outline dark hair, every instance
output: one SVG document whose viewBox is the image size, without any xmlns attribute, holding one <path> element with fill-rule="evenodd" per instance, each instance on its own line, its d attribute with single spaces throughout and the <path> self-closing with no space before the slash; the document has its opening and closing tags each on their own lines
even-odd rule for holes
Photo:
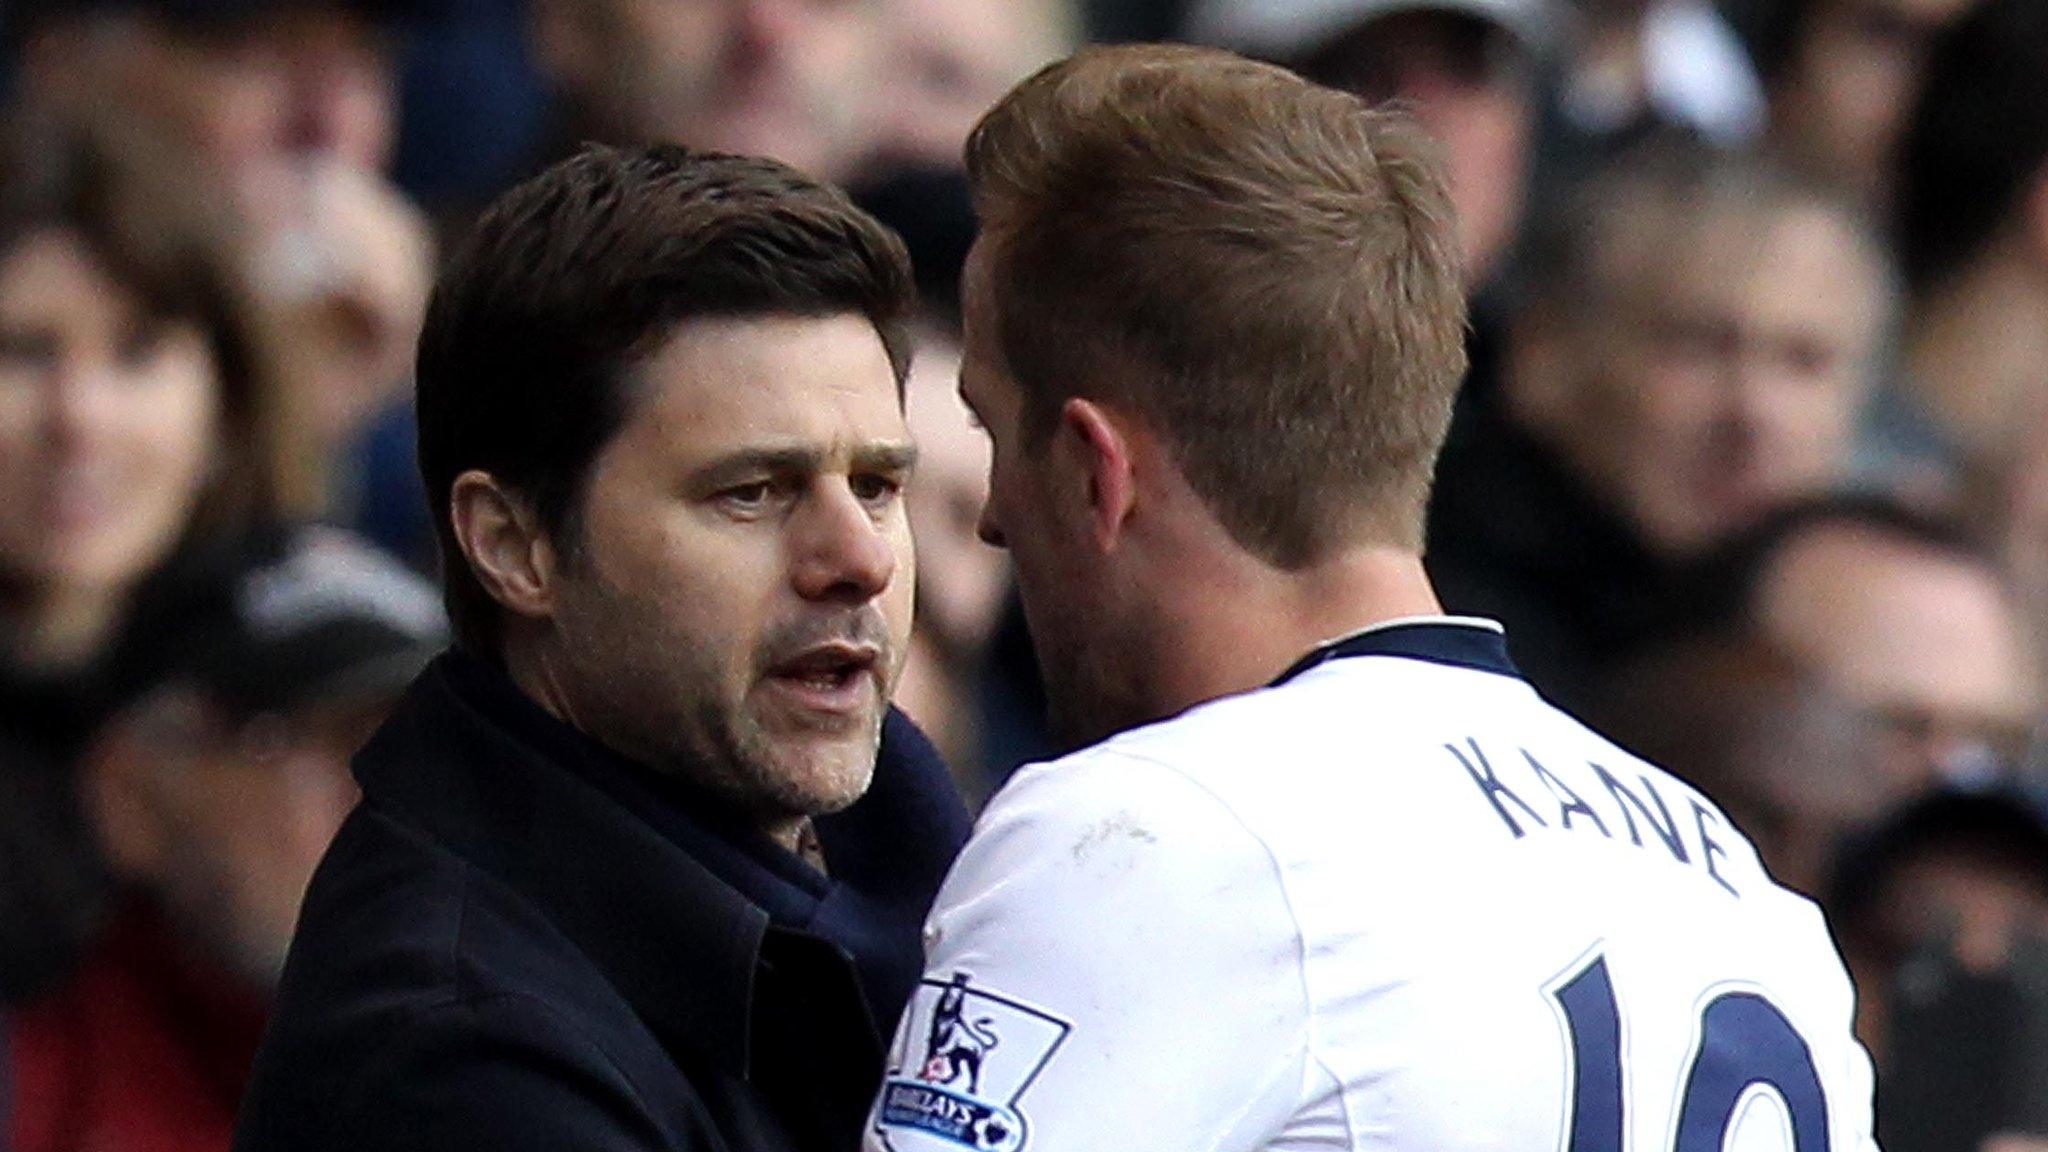
<svg viewBox="0 0 2048 1152">
<path fill-rule="evenodd" d="M 1909 287 L 1917 296 L 1970 261 L 2007 221 L 2048 158 L 2048 6 L 2037 0 L 1984 0 L 1939 35 L 1927 61 L 1921 93 L 1904 133 L 1899 160 L 1897 214 L 1898 244 Z"/>
<path fill-rule="evenodd" d="M 1679 133 L 1659 133 L 1641 140 L 1571 180 L 1558 194 L 1553 210 L 1531 223 L 1513 282 L 1519 298 L 1531 300 L 1547 315 L 1605 320 L 1616 298 L 1639 294 L 1659 276 L 1683 267 L 1702 241 L 1697 229 L 1706 221 L 1730 217 L 1761 222 L 1801 209 L 1815 209 L 1835 218 L 1865 255 L 1880 283 L 1869 290 L 1888 299 L 1894 290 L 1885 249 L 1852 197 L 1838 185 L 1769 153 L 1730 153 Z"/>
<path fill-rule="evenodd" d="M 1736 540 L 1709 563 L 1711 571 L 1721 574 L 1731 595 L 1729 608 L 1740 613 L 1756 600 L 1758 585 L 1771 561 L 1786 545 L 1810 532 L 1827 528 L 1857 529 L 1921 551 L 1998 574 L 2003 570 L 1987 547 L 1958 520 L 1939 509 L 1920 508 L 1883 493 L 1855 492 L 1823 495 L 1784 508 Z"/>
<path fill-rule="evenodd" d="M 904 326 L 915 299 L 909 262 L 900 239 L 834 189 L 773 161 L 662 146 L 636 150 L 592 146 L 509 192 L 492 205 L 452 255 L 435 289 L 426 316 L 416 371 L 420 464 L 442 551 L 444 594 L 458 645 L 486 657 L 496 655 L 498 608 L 474 576 L 454 537 L 449 503 L 453 482 L 466 470 L 482 470 L 518 492 L 559 547 L 573 554 L 583 479 L 596 455 L 626 421 L 633 398 L 631 373 L 683 323 L 695 317 L 864 314 L 876 327 L 900 382 L 908 366 L 909 340 Z"/>
<path fill-rule="evenodd" d="M 990 249 L 990 291 L 1001 353 L 1024 398 L 1027 437 L 1043 437 L 1064 397 L 1079 395 L 1130 405 L 1170 437 L 1187 478 L 1239 545 L 1276 566 L 1298 568 L 1362 537 L 1420 549 L 1424 506 L 1465 360 L 1466 309 L 1451 210 L 1434 147 L 1409 121 L 1279 68 L 1209 49 L 1148 45 L 1088 49 L 1020 84 L 980 121 L 967 144 L 967 169 Z"/>
<path fill-rule="evenodd" d="M 229 528 L 273 513 L 279 486 L 279 433 L 275 391 L 257 372 L 240 298 L 227 265 L 227 245 L 199 187 L 168 170 L 141 141 L 126 149 L 22 114 L 0 134 L 0 263 L 12 258 L 15 248 L 40 233 L 62 230 L 76 237 L 108 276 L 137 298 L 150 318 L 192 325 L 206 340 L 220 388 L 221 467 L 202 495 L 190 529 L 203 532 Z"/>
</svg>

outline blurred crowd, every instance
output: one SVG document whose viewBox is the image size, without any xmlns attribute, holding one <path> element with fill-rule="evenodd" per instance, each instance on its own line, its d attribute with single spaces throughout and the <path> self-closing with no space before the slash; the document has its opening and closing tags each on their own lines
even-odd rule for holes
<svg viewBox="0 0 2048 1152">
<path fill-rule="evenodd" d="M 958 266 L 974 234 L 958 154 L 971 124 L 1009 85 L 1089 38 L 1180 38 L 1231 48 L 1414 113 L 1438 140 L 1458 204 L 1473 307 L 1472 368 L 1439 477 L 1428 560 L 1450 611 L 1503 620 L 1515 658 L 1544 693 L 1719 800 L 1784 882 L 1822 901 L 1859 985 L 1861 1035 L 1879 1064 L 1879 1131 L 1893 1151 L 1988 1148 L 2048 1129 L 2048 746 L 2040 741 L 2048 667 L 2048 0 L 220 0 L 9 0 L 0 19 L 0 873 L 0 1147 L 26 1152 L 223 1149 L 306 879 L 354 795 L 346 761 L 445 635 L 410 429 L 410 361 L 440 247 L 493 195 L 584 141 L 661 140 L 778 157 L 845 186 L 910 242 L 927 304 L 907 404 L 924 456 L 910 497 L 920 556 L 917 632 L 899 703 L 934 736 L 972 799 L 1051 747 L 1004 558 L 976 537 L 988 448 L 955 395 Z"/>
</svg>

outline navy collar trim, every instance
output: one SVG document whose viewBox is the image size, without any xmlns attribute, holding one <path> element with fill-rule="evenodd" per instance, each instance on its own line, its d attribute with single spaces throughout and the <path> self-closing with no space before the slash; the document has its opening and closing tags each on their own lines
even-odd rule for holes
<svg viewBox="0 0 2048 1152">
<path fill-rule="evenodd" d="M 1521 679 L 1522 675 L 1508 654 L 1504 632 L 1496 622 L 1474 618 L 1433 617 L 1381 624 L 1323 644 L 1303 656 L 1271 683 L 1276 688 L 1330 661 L 1354 657 L 1373 656 L 1396 657 L 1485 672 Z"/>
</svg>

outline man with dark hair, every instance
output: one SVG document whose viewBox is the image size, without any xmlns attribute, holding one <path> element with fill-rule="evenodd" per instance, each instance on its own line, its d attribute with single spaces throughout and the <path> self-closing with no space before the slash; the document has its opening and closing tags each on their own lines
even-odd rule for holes
<svg viewBox="0 0 2048 1152">
<path fill-rule="evenodd" d="M 1828 689 L 1867 714 L 1876 727 L 1871 765 L 1876 791 L 1918 790 L 1942 783 L 1979 787 L 2016 771 L 2043 703 L 2041 686 L 2018 595 L 1994 557 L 1949 520 L 1876 499 L 1824 500 L 1796 509 L 1750 544 L 1738 562 L 1747 622 Z"/>
<path fill-rule="evenodd" d="M 1086 51 L 1027 80 L 985 117 L 967 150 L 984 231 L 967 264 L 962 392 L 994 444 L 983 536 L 1010 549 L 1055 713 L 1070 736 L 1102 743 L 1016 774 L 985 811 L 927 922 L 927 977 L 904 1016 L 869 1128 L 869 1149 L 1161 1149 L 1700 1150 L 1794 1136 L 1802 1149 L 1869 1150 L 1870 1066 L 1850 1034 L 1852 991 L 1815 908 L 1766 876 L 1754 850 L 1703 795 L 1598 737 L 1543 701 L 1513 669 L 1497 624 L 1443 616 L 1420 557 L 1430 478 L 1462 367 L 1463 296 L 1450 202 L 1429 146 L 1410 123 L 1280 69 L 1203 49 L 1144 46 Z M 1773 1109 L 1746 1108 L 1759 1082 L 1773 1086 Z"/>
<path fill-rule="evenodd" d="M 965 814 L 923 738 L 887 710 L 908 632 L 913 559 L 901 496 L 914 459 L 900 404 L 910 273 L 900 242 L 836 192 L 770 161 L 661 148 L 587 151 L 505 195 L 452 257 L 431 305 L 417 372 L 421 465 L 442 542 L 456 649 L 430 667 L 356 763 L 365 800 L 339 836 L 310 893 L 237 1146 L 252 1149 L 830 1149 L 850 1146 L 882 1063 L 877 1020 L 891 1020 L 917 978 L 917 924 L 965 829 Z"/>
</svg>

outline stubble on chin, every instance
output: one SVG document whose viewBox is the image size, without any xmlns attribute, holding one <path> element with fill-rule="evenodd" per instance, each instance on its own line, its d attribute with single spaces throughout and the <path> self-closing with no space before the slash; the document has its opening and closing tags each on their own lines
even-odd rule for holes
<svg viewBox="0 0 2048 1152">
<path fill-rule="evenodd" d="M 885 705 L 879 705 L 872 715 L 851 731 L 775 733 L 749 714 L 744 704 L 726 717 L 706 716 L 719 732 L 717 764 L 697 766 L 715 776 L 717 789 L 745 808 L 771 820 L 825 815 L 845 809 L 862 797 L 871 783 L 878 754 Z"/>
</svg>

